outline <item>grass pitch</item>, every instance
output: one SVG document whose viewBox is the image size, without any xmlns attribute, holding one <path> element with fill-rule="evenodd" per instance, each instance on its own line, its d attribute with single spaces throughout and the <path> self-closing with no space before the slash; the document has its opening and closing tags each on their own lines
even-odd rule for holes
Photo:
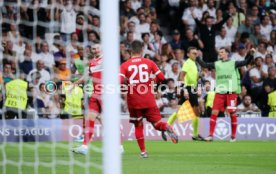
<svg viewBox="0 0 276 174">
<path fill-rule="evenodd" d="M 139 150 L 136 141 L 124 141 L 125 152 L 122 157 L 122 170 L 124 174 L 180 174 L 184 173 L 195 174 L 269 174 L 276 174 L 276 141 L 238 141 L 233 143 L 218 141 L 209 143 L 203 142 L 181 141 L 175 145 L 170 142 L 152 141 L 147 141 L 146 146 L 150 157 L 142 160 L 139 156 Z M 17 143 L 0 143 L 0 174 L 68 174 L 98 174 L 102 173 L 101 165 L 102 161 L 102 153 L 91 147 L 89 156 L 84 156 L 72 154 L 69 150 L 73 144 L 63 143 L 52 144 L 50 143 L 23 143 L 20 145 Z M 93 147 L 101 148 L 101 142 L 92 142 Z"/>
</svg>

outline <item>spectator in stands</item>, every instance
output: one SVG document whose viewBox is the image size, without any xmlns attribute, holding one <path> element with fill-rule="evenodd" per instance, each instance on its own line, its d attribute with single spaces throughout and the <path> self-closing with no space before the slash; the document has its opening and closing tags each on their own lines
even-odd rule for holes
<svg viewBox="0 0 276 174">
<path fill-rule="evenodd" d="M 3 53 L 3 58 L 10 61 L 15 61 L 16 56 L 17 58 L 16 52 L 13 47 L 13 43 L 9 40 L 5 41 L 2 41 L 2 47 L 4 48 Z"/>
<path fill-rule="evenodd" d="M 161 40 L 163 35 L 160 31 L 156 32 L 155 32 L 154 36 L 154 40 L 150 42 L 152 43 L 149 44 L 151 50 L 152 50 L 156 53 L 161 54 L 162 46 L 163 44 Z"/>
<path fill-rule="evenodd" d="M 76 30 L 76 19 L 77 15 L 76 10 L 75 10 L 71 0 L 65 0 L 63 8 L 61 10 L 57 11 L 56 16 L 60 21 L 61 25 L 60 26 L 61 38 L 62 36 L 63 41 L 67 42 L 70 38 L 71 33 L 75 32 Z"/>
<path fill-rule="evenodd" d="M 87 30 L 88 25 L 85 19 L 85 17 L 81 12 L 77 17 L 76 22 L 77 26 L 76 24 L 76 33 L 78 36 L 78 41 L 82 43 L 82 41 L 83 43 L 85 38 L 83 37 L 86 37 L 85 33 Z"/>
<path fill-rule="evenodd" d="M 4 64 L 3 72 L 2 76 L 4 84 L 5 83 L 7 83 L 13 80 L 14 78 L 15 80 L 15 76 L 12 72 L 12 67 L 11 63 L 8 63 L 8 62 Z"/>
<path fill-rule="evenodd" d="M 238 28 L 245 20 L 245 16 L 242 12 L 241 10 L 237 9 L 237 8 L 234 4 L 233 2 L 230 2 L 228 6 L 228 10 L 231 15 L 232 15 L 233 19 L 233 26 Z"/>
<path fill-rule="evenodd" d="M 150 41 L 150 37 L 149 33 L 142 33 L 142 37 L 144 48 L 143 50 L 144 54 L 148 54 L 150 57 L 154 57 L 155 54 L 154 49 L 153 51 L 151 45 Z"/>
<path fill-rule="evenodd" d="M 265 57 L 265 64 L 268 68 L 273 67 L 275 67 L 275 62 L 274 64 L 272 54 L 267 54 Z"/>
<path fill-rule="evenodd" d="M 239 105 L 237 107 L 237 112 L 260 112 L 260 110 L 257 106 L 256 104 L 252 103 L 251 96 L 249 95 L 245 95 L 243 99 L 243 102 Z"/>
<path fill-rule="evenodd" d="M 11 23 L 10 25 L 10 29 L 7 34 L 8 37 L 10 41 L 14 44 L 18 44 L 20 40 L 22 40 L 21 36 L 18 29 L 17 30 L 17 25 L 15 23 Z"/>
<path fill-rule="evenodd" d="M 93 31 L 88 32 L 88 44 L 87 42 L 86 46 L 91 46 L 95 44 L 95 43 L 99 43 L 100 41 L 100 37 L 96 31 L 92 30 Z"/>
<path fill-rule="evenodd" d="M 256 54 L 254 58 L 255 65 L 256 66 L 249 71 L 249 75 L 251 80 L 251 95 L 254 103 L 255 103 L 258 105 L 259 100 L 262 94 L 262 90 L 263 80 L 268 77 L 267 66 L 263 65 L 263 59 L 260 55 Z"/>
<path fill-rule="evenodd" d="M 136 26 L 135 22 L 131 21 L 129 22 L 128 22 L 127 26 L 127 30 L 128 32 L 132 32 L 133 34 L 134 40 L 137 40 L 142 41 L 141 33 L 136 32 Z M 128 34 L 125 34 L 125 38 L 126 36 Z"/>
<path fill-rule="evenodd" d="M 177 92 L 175 83 L 174 79 L 170 78 L 169 77 L 166 81 L 167 88 L 163 91 L 162 92 L 162 97 L 167 99 L 168 101 L 168 105 L 172 105 L 171 101 L 173 100 L 177 100 Z"/>
<path fill-rule="evenodd" d="M 40 45 L 42 45 L 41 48 L 41 53 L 38 54 L 38 59 L 43 61 L 45 64 L 46 68 L 49 68 L 51 70 L 55 64 L 53 53 L 52 55 L 49 51 L 49 46 L 47 42 L 45 41 Z"/>
<path fill-rule="evenodd" d="M 180 72 L 179 65 L 177 62 L 174 62 L 171 66 L 171 68 L 172 66 L 171 71 L 168 72 L 165 76 L 166 79 L 171 78 L 176 82 L 178 82 Z"/>
<path fill-rule="evenodd" d="M 70 71 L 71 70 L 66 67 L 66 61 L 65 59 L 61 59 L 59 62 L 58 67 L 55 72 L 55 76 L 57 80 L 65 81 L 70 79 L 71 74 Z"/>
<path fill-rule="evenodd" d="M 241 93 L 238 95 L 237 100 L 237 105 L 241 104 L 245 95 L 247 95 L 247 90 L 245 86 L 243 84 L 241 87 Z"/>
<path fill-rule="evenodd" d="M 31 51 L 26 49 L 23 57 L 24 59 L 23 61 L 19 63 L 19 67 L 20 71 L 22 71 L 25 75 L 29 74 L 29 72 L 33 69 L 33 65 L 32 56 L 31 58 L 32 53 Z"/>
<path fill-rule="evenodd" d="M 146 22 L 146 18 L 145 14 L 142 13 L 138 15 L 139 19 L 138 17 L 139 21 L 139 23 L 140 24 L 136 25 L 136 32 L 141 33 L 150 33 L 150 25 Z"/>
<path fill-rule="evenodd" d="M 131 7 L 134 11 L 138 11 L 136 10 L 142 6 L 142 4 L 141 0 L 131 0 Z"/>
<path fill-rule="evenodd" d="M 132 9 L 132 5 L 131 0 L 128 0 L 124 1 L 124 3 L 123 7 L 120 11 L 120 16 L 125 16 L 129 19 L 133 16 L 135 15 L 135 11 Z"/>
<path fill-rule="evenodd" d="M 187 49 L 190 47 L 195 47 L 200 50 L 204 48 L 204 45 L 201 39 L 196 35 L 194 33 L 191 29 L 187 29 L 185 33 L 186 40 L 184 40 L 184 44 L 183 42 L 185 52 L 187 52 Z"/>
<path fill-rule="evenodd" d="M 140 14 L 144 14 L 145 13 L 144 8 L 141 7 L 137 9 L 136 14 L 136 15 L 130 18 L 129 21 L 131 21 L 135 22 L 137 28 L 137 24 L 138 26 L 140 22 L 139 17 Z M 138 29 L 137 32 L 139 32 Z"/>
<path fill-rule="evenodd" d="M 247 54 L 247 50 L 244 44 L 240 43 L 238 48 L 238 52 L 236 52 L 231 55 L 231 59 L 235 61 L 241 61 L 245 60 L 246 54 Z M 241 77 L 244 77 L 246 73 L 247 69 L 247 68 L 248 67 L 244 66 L 239 68 L 241 75 Z"/>
<path fill-rule="evenodd" d="M 262 16 L 261 19 L 261 31 L 260 31 L 263 36 L 266 36 L 264 37 L 268 40 L 270 40 L 270 34 L 272 30 L 272 27 L 270 19 L 268 15 L 264 15 L 266 16 Z"/>
<path fill-rule="evenodd" d="M 251 9 L 251 17 L 254 25 L 259 24 L 260 24 L 259 12 L 258 7 L 259 6 L 253 5 Z"/>
<path fill-rule="evenodd" d="M 166 55 L 168 57 L 168 61 L 170 61 L 170 60 L 175 58 L 174 52 L 170 44 L 168 43 L 166 43 L 162 45 L 161 51 L 161 55 Z"/>
<path fill-rule="evenodd" d="M 169 63 L 172 65 L 173 63 L 177 62 L 179 64 L 179 68 L 181 68 L 184 62 L 184 51 L 181 49 L 178 49 L 174 50 L 174 55 L 175 55 L 174 59 L 171 59 Z"/>
<path fill-rule="evenodd" d="M 222 21 L 223 19 L 223 11 L 221 9 L 217 9 L 216 14 L 214 18 L 215 18 L 215 23 L 218 23 Z"/>
<path fill-rule="evenodd" d="M 244 24 L 242 24 L 238 27 L 237 32 L 237 37 L 240 38 L 243 33 L 248 33 L 249 35 L 252 34 L 253 30 L 252 25 L 253 27 L 253 21 L 251 17 L 249 16 L 247 16 L 245 20 Z"/>
<path fill-rule="evenodd" d="M 159 68 L 164 74 L 165 75 L 169 73 L 170 71 L 171 73 L 171 66 L 168 62 L 168 58 L 167 55 L 163 55 L 165 54 L 161 55 L 161 59 L 160 63 Z"/>
<path fill-rule="evenodd" d="M 134 33 L 132 31 L 128 31 L 126 37 L 126 38 L 124 42 L 124 43 L 126 47 L 126 49 L 130 49 L 131 48 L 131 44 L 134 40 Z"/>
<path fill-rule="evenodd" d="M 162 44 L 166 43 L 166 41 L 164 37 L 163 38 L 163 34 L 160 30 L 160 26 L 155 22 L 151 22 L 150 25 L 150 34 L 149 32 L 150 36 L 150 41 L 153 41 L 154 40 L 154 36 L 156 32 L 158 32 L 162 34 L 161 40 Z"/>
<path fill-rule="evenodd" d="M 183 41 L 181 40 L 181 36 L 179 30 L 175 29 L 172 34 L 173 34 L 172 39 L 170 43 L 171 46 L 173 50 L 178 49 L 183 49 L 184 45 L 183 46 Z"/>
<path fill-rule="evenodd" d="M 267 51 L 267 44 L 263 42 L 262 42 L 260 43 L 259 44 L 257 48 L 257 52 L 256 55 L 260 56 L 263 60 L 268 52 Z"/>
<path fill-rule="evenodd" d="M 216 24 L 214 24 L 214 18 L 210 17 L 210 16 L 206 18 L 205 23 L 207 24 L 203 24 L 199 21 L 197 16 L 195 15 L 197 14 L 192 13 L 192 16 L 194 19 L 198 28 L 199 28 L 200 35 L 204 37 L 201 38 L 204 45 L 203 51 L 204 61 L 209 62 L 213 62 L 217 60 L 217 54 L 215 48 L 215 40 L 216 32 L 221 29 L 221 28 L 226 21 L 227 21 L 230 16 L 231 15 L 228 15 L 220 22 Z"/>
<path fill-rule="evenodd" d="M 145 11 L 145 15 L 149 15 L 152 11 L 156 11 L 154 7 L 152 5 L 152 1 L 150 0 L 144 0 L 142 6 L 143 7 Z"/>
<path fill-rule="evenodd" d="M 196 18 L 201 19 L 202 15 L 202 11 L 197 7 L 196 1 L 192 0 L 189 0 L 189 7 L 184 10 L 182 17 L 182 21 L 184 25 L 184 28 L 187 29 L 192 29 L 190 30 L 194 31 L 196 27 L 196 24 L 194 20 L 193 21 L 193 17 Z"/>
<path fill-rule="evenodd" d="M 250 34 L 250 39 L 254 46 L 258 46 L 260 40 L 262 39 L 261 30 L 260 24 L 255 24 L 253 28 L 253 31 L 251 35 Z"/>
<path fill-rule="evenodd" d="M 28 82 L 32 81 L 33 74 L 37 72 L 39 72 L 41 82 L 45 83 L 46 82 L 50 80 L 51 78 L 51 77 L 50 73 L 46 70 L 45 69 L 45 65 L 43 61 L 42 60 L 38 60 L 36 63 L 36 68 L 29 72 L 29 73 L 26 78 Z"/>
<path fill-rule="evenodd" d="M 223 26 L 220 30 L 219 35 L 215 36 L 215 47 L 217 51 L 222 47 L 224 47 L 229 50 L 231 50 L 231 46 L 232 44 L 231 40 L 226 37 L 226 30 Z"/>
<path fill-rule="evenodd" d="M 78 36 L 76 32 L 72 32 L 74 33 L 71 33 L 70 38 L 70 42 L 67 44 L 66 49 L 67 52 L 71 52 L 71 51 L 75 53 L 77 53 L 77 48 L 79 44 L 78 45 L 79 38 L 78 40 Z"/>
<path fill-rule="evenodd" d="M 233 26 L 233 19 L 231 16 L 227 21 L 225 25 L 224 25 L 226 32 L 226 37 L 231 40 L 232 44 L 235 40 L 237 31 L 237 28 Z"/>
</svg>

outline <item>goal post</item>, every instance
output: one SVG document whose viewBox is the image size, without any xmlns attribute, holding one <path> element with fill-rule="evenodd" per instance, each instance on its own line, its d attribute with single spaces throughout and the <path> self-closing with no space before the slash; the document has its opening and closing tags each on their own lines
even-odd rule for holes
<svg viewBox="0 0 276 174">
<path fill-rule="evenodd" d="M 102 46 L 104 58 L 103 63 L 104 70 L 103 71 L 103 82 L 105 89 L 109 86 L 115 89 L 113 93 L 104 92 L 103 99 L 103 130 L 104 135 L 103 150 L 103 168 L 104 174 L 121 174 L 121 157 L 119 149 L 120 145 L 120 99 L 119 93 L 116 89 L 119 85 L 119 0 L 101 0 L 100 4 L 101 10 L 101 30 Z"/>
</svg>

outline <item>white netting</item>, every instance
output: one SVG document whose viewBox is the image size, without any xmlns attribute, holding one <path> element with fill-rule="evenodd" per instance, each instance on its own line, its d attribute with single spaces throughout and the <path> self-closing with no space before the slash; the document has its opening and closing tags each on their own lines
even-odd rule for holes
<svg viewBox="0 0 276 174">
<path fill-rule="evenodd" d="M 78 94 L 70 101 L 66 101 L 66 93 L 64 87 L 66 81 L 75 81 L 86 73 L 89 61 L 92 57 L 90 46 L 100 41 L 99 24 L 99 6 L 98 1 L 83 0 L 79 1 L 45 0 L 10 0 L 4 1 L 0 0 L 0 20 L 1 24 L 0 33 L 0 61 L 1 105 L 0 136 L 0 173 L 4 174 L 19 173 L 50 173 L 54 174 L 59 173 L 102 173 L 102 150 L 99 142 L 90 146 L 90 155 L 82 156 L 73 154 L 70 149 L 82 143 L 73 142 L 77 135 L 82 135 L 82 121 L 73 119 L 61 120 L 60 118 L 82 117 L 84 110 L 87 106 L 88 93 Z M 12 92 L 7 89 L 6 84 L 16 80 L 20 80 L 11 85 Z M 82 98 L 85 104 L 84 108 L 74 102 Z M 8 97 L 7 93 L 15 98 L 10 100 L 10 105 L 5 103 Z M 26 97 L 22 94 L 23 90 L 28 93 Z M 24 104 L 26 109 L 17 109 Z M 88 78 L 84 84 L 91 84 Z M 69 109 L 65 109 L 64 105 L 69 105 Z M 78 111 L 74 111 L 75 107 L 80 107 Z M 25 90 L 24 86 L 24 82 L 28 83 Z M 96 127 L 100 127 L 97 123 Z"/>
</svg>

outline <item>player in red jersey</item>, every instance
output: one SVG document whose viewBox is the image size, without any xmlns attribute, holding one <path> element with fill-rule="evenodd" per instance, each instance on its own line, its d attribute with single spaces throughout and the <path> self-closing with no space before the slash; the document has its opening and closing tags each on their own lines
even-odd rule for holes
<svg viewBox="0 0 276 174">
<path fill-rule="evenodd" d="M 149 75 L 154 74 L 156 82 L 164 81 L 164 76 L 157 66 L 153 61 L 141 57 L 143 50 L 143 44 L 139 41 L 136 40 L 131 44 L 132 48 L 132 58 L 127 61 L 121 65 L 120 69 L 121 83 L 127 82 L 128 85 L 127 100 L 130 116 L 130 122 L 135 124 L 135 134 L 139 147 L 141 151 L 141 157 L 145 158 L 148 157 L 145 146 L 143 130 L 143 123 L 142 121 L 144 117 L 153 125 L 156 130 L 162 131 L 166 131 L 171 138 L 174 144 L 178 142 L 178 137 L 173 131 L 171 126 L 161 120 L 162 119 L 154 97 L 152 81 Z"/>
<path fill-rule="evenodd" d="M 93 92 L 88 102 L 88 112 L 85 119 L 86 128 L 84 134 L 84 138 L 83 145 L 79 147 L 72 149 L 73 152 L 79 153 L 85 155 L 87 154 L 88 150 L 88 145 L 90 141 L 93 134 L 95 121 L 96 118 L 99 118 L 99 116 L 102 111 L 102 98 L 101 100 L 102 94 L 102 76 L 103 66 L 102 61 L 103 61 L 102 57 L 103 57 L 100 45 L 98 44 L 94 44 L 91 49 L 92 52 L 94 56 L 89 65 L 89 73 L 92 78 L 93 84 Z M 83 76 L 83 77 L 74 83 L 74 86 L 83 82 L 86 75 Z M 121 144 L 121 152 L 123 152 L 123 147 Z"/>
</svg>

